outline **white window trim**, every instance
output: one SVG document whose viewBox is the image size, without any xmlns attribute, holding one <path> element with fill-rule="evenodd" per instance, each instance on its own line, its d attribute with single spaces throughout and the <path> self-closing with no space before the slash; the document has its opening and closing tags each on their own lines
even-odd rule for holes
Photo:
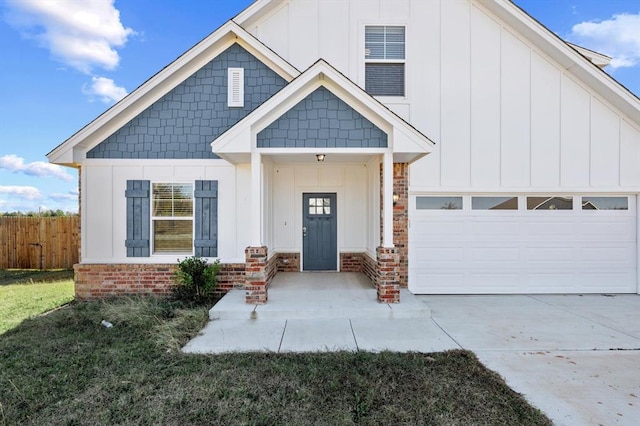
<svg viewBox="0 0 640 426">
<path fill-rule="evenodd" d="M 391 96 L 385 95 L 373 97 L 385 104 L 409 103 L 410 86 L 408 68 L 409 50 L 410 52 L 409 26 L 407 21 L 398 21 L 390 20 L 388 21 L 361 21 L 360 26 L 361 30 L 359 44 L 358 48 L 359 52 L 361 76 L 359 80 L 362 88 L 365 89 L 366 85 L 366 72 L 365 68 L 367 63 L 403 63 L 404 67 L 405 81 L 404 96 Z M 365 50 L 366 28 L 370 26 L 401 26 L 405 28 L 405 55 L 403 60 L 372 59 L 368 60 L 365 56 Z"/>
<path fill-rule="evenodd" d="M 194 198 L 195 184 L 193 181 L 151 181 L 150 184 L 150 241 L 150 253 L 151 257 L 172 256 L 193 256 L 194 254 L 193 239 L 195 235 L 195 196 Z M 188 217 L 184 216 L 156 216 L 153 214 L 154 210 L 154 193 L 153 189 L 156 184 L 174 185 L 187 184 L 192 186 L 192 215 Z M 191 251 L 160 252 L 155 252 L 155 232 L 154 221 L 158 220 L 180 220 L 185 221 L 190 220 L 192 224 L 192 238 Z"/>
</svg>

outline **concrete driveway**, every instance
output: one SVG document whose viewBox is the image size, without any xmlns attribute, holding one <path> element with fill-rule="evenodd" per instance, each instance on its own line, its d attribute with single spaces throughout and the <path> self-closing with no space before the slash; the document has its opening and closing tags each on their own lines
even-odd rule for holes
<svg viewBox="0 0 640 426">
<path fill-rule="evenodd" d="M 485 365 L 505 378 L 506 382 L 544 412 L 558 425 L 636 425 L 640 416 L 640 295 L 415 296 L 403 289 L 399 305 L 387 305 L 376 302 L 376 293 L 364 275 L 351 273 L 313 274 L 278 273 L 269 291 L 269 302 L 264 306 L 245 305 L 243 291 L 232 291 L 210 311 L 211 321 L 199 335 L 187 344 L 183 350 L 190 353 L 214 353 L 256 351 L 291 352 L 349 350 L 434 352 L 460 348 L 472 350 Z"/>
<path fill-rule="evenodd" d="M 504 377 L 509 386 L 524 396 L 559 425 L 636 425 L 640 416 L 640 295 L 537 295 L 533 296 L 418 296 L 432 309 L 432 318 L 460 347 L 472 350 L 484 364 Z"/>
</svg>

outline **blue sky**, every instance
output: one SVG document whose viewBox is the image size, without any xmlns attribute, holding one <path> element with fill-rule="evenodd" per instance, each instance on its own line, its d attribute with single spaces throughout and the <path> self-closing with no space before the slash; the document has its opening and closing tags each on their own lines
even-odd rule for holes
<svg viewBox="0 0 640 426">
<path fill-rule="evenodd" d="M 0 0 L 0 50 L 3 59 L 0 63 L 0 211 L 36 211 L 40 209 L 61 209 L 65 211 L 77 211 L 77 171 L 48 164 L 45 155 L 111 106 L 121 97 L 134 89 L 222 24 L 245 8 L 252 0 L 95 0 Z M 636 0 L 514 0 L 519 6 L 562 38 L 614 57 L 614 65 L 606 70 L 636 95 L 640 95 L 640 3 Z"/>
</svg>

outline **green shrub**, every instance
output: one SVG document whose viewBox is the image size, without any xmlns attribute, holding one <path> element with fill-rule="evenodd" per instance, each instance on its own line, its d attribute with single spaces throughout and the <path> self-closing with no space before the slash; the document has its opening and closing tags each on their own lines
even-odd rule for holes
<svg viewBox="0 0 640 426">
<path fill-rule="evenodd" d="M 173 291 L 174 297 L 178 300 L 200 304 L 213 302 L 215 297 L 214 294 L 217 284 L 217 278 L 220 268 L 220 263 L 218 259 L 213 264 L 208 264 L 206 259 L 193 256 L 178 262 L 178 267 L 174 277 L 175 284 Z"/>
</svg>

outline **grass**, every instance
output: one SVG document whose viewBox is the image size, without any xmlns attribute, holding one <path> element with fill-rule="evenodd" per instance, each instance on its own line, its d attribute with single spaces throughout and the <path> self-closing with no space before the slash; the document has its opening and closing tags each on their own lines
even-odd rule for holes
<svg viewBox="0 0 640 426">
<path fill-rule="evenodd" d="M 203 308 L 188 308 L 173 302 L 133 298 L 91 303 L 73 303 L 48 315 L 28 320 L 0 337 L 0 421 L 9 424 L 227 424 L 258 425 L 285 424 L 299 425 L 316 424 L 423 424 L 446 425 L 488 424 L 551 425 L 550 421 L 504 384 L 498 376 L 484 368 L 470 351 L 453 351 L 431 354 L 350 352 L 299 354 L 251 353 L 208 356 L 182 354 L 178 349 L 207 322 L 207 311 Z M 99 325 L 102 319 L 113 322 L 113 329 Z"/>
<path fill-rule="evenodd" d="M 74 294 L 73 271 L 62 270 L 56 271 L 6 270 L 1 270 L 0 275 L 0 335 L 10 329 L 14 327 L 27 318 L 41 314 L 73 300 Z"/>
</svg>

